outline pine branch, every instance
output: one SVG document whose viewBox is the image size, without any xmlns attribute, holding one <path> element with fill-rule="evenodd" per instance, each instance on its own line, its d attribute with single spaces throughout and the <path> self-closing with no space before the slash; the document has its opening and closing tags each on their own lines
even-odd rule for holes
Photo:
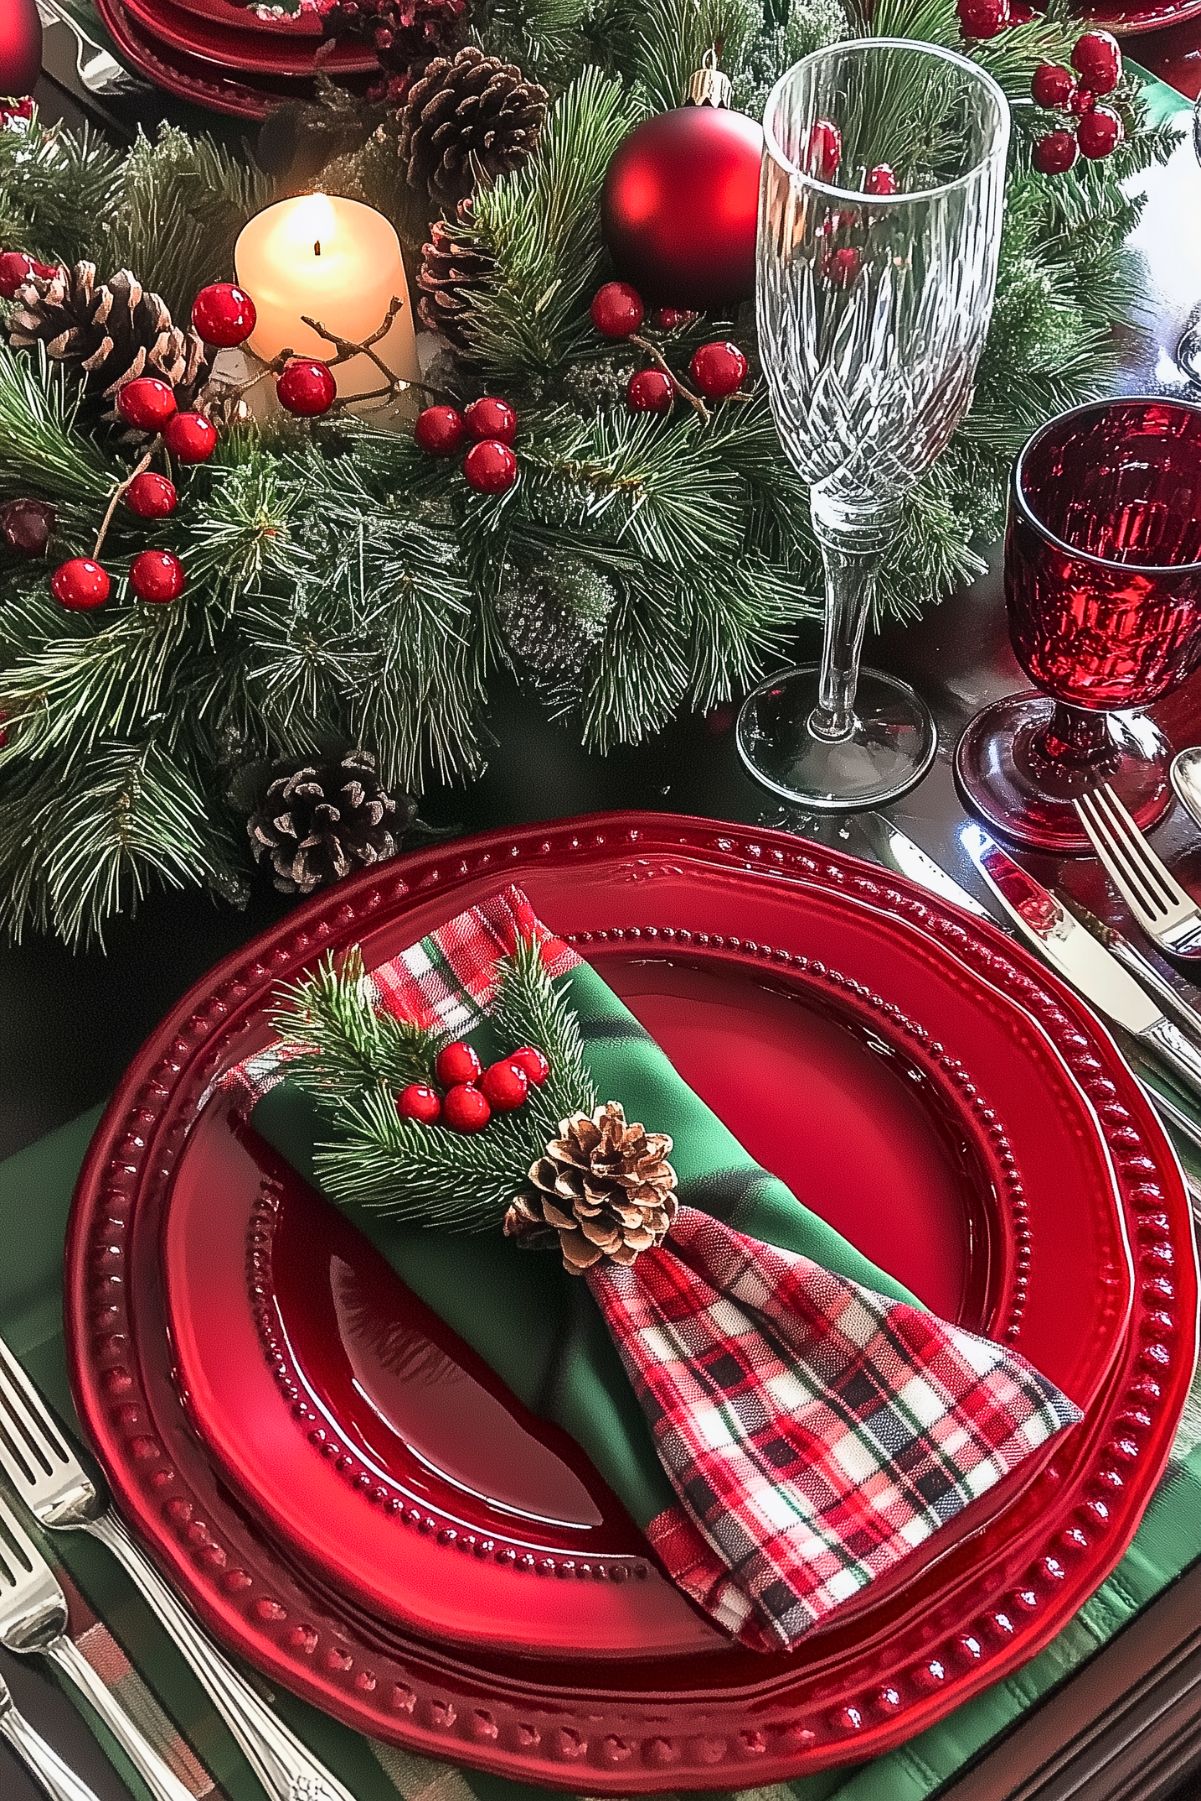
<svg viewBox="0 0 1201 1801">
<path fill-rule="evenodd" d="M 75 378 L 61 365 L 51 364 L 40 347 L 36 355 L 14 351 L 0 341 L 0 498 L 35 495 L 55 503 L 62 540 L 73 549 L 83 547 L 115 478 L 114 466 L 79 424 L 79 389 Z"/>
<path fill-rule="evenodd" d="M 410 1083 L 431 1081 L 435 1053 L 447 1035 L 427 1032 L 412 1022 L 385 1013 L 377 1006 L 365 976 L 361 951 L 355 946 L 338 962 L 329 954 L 311 977 L 281 989 L 272 1022 L 290 1058 L 289 1075 L 325 1112 L 336 1120 L 342 1108 L 380 1085 L 393 1096 Z"/>
<path fill-rule="evenodd" d="M 120 175 L 121 152 L 95 136 L 88 126 L 76 133 L 61 125 L 44 125 L 36 114 L 26 131 L 0 130 L 0 247 L 22 249 L 39 260 L 72 263 L 91 256 L 113 212 Z"/>
</svg>

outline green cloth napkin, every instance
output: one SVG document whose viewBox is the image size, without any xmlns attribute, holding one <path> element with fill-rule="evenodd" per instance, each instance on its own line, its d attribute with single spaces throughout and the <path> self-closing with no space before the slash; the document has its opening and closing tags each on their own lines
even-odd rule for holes
<svg viewBox="0 0 1201 1801">
<path fill-rule="evenodd" d="M 557 1255 L 522 1249 L 496 1232 L 461 1236 L 401 1226 L 386 1216 L 361 1207 L 349 1214 L 412 1289 L 471 1345 L 530 1409 L 560 1425 L 577 1441 L 641 1527 L 675 1502 L 644 1416 L 600 1312 L 583 1282 L 564 1275 Z M 723 1219 L 738 1231 L 801 1254 L 869 1288 L 904 1301 L 914 1298 L 750 1158 L 734 1136 L 678 1075 L 666 1055 L 591 966 L 578 962 L 563 980 L 585 1037 L 587 1057 L 601 1100 L 622 1100 L 628 1118 L 672 1134 L 680 1200 Z M 252 1124 L 310 1181 L 314 1143 L 326 1134 L 314 1104 L 286 1079 L 257 1102 Z M 486 1061 L 507 1048 L 493 1043 L 486 1022 L 470 1035 Z"/>
</svg>

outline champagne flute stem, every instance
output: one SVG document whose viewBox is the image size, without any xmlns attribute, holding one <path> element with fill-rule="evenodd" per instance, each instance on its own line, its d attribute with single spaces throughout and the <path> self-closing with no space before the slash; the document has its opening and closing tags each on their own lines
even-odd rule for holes
<svg viewBox="0 0 1201 1801">
<path fill-rule="evenodd" d="M 819 532 L 825 577 L 825 619 L 818 702 L 807 723 L 814 736 L 831 742 L 849 737 L 855 725 L 854 709 L 865 630 L 882 551 L 878 545 Z"/>
</svg>

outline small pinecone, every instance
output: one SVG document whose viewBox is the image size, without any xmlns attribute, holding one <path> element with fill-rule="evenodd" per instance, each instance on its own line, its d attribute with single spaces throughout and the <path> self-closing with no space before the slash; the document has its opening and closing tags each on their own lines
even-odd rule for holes
<svg viewBox="0 0 1201 1801">
<path fill-rule="evenodd" d="M 447 220 L 439 220 L 432 224 L 430 240 L 423 247 L 421 265 L 416 278 L 419 291 L 417 310 L 422 324 L 459 350 L 470 350 L 464 323 L 468 310 L 467 296 L 485 286 L 492 272 L 493 259 L 467 237 L 459 235 Z M 471 225 L 471 202 L 465 199 L 458 204 L 455 223 L 461 230 Z"/>
<path fill-rule="evenodd" d="M 520 69 L 468 44 L 453 57 L 435 57 L 410 87 L 400 118 L 399 151 L 410 185 L 446 203 L 468 196 L 479 180 L 487 180 L 518 167 L 534 149 L 548 109 L 547 90 L 525 78 Z"/>
<path fill-rule="evenodd" d="M 608 1101 L 589 1115 L 581 1112 L 559 1123 L 559 1136 L 547 1145 L 545 1154 L 529 1168 L 529 1184 L 515 1196 L 504 1218 L 504 1232 L 525 1246 L 553 1245 L 556 1235 L 566 1270 L 580 1273 L 607 1256 L 620 1265 L 631 1265 L 641 1251 L 662 1243 L 678 1211 L 675 1170 L 667 1160 L 673 1140 L 664 1133 L 648 1133 L 641 1124 L 627 1124 L 622 1104 Z"/>
<path fill-rule="evenodd" d="M 142 374 L 157 377 L 174 387 L 181 406 L 186 405 L 206 378 L 208 369 L 205 347 L 195 330 L 177 328 L 163 299 L 145 289 L 131 271 L 123 270 L 101 283 L 95 265 L 82 261 L 72 270 L 61 268 L 48 278 L 33 277 L 17 290 L 15 309 L 8 322 L 9 345 L 17 349 L 31 349 L 42 343 L 51 359 L 77 365 L 106 404 L 106 418 L 116 418 L 115 399 L 119 388 Z"/>
<path fill-rule="evenodd" d="M 510 651 L 534 676 L 551 685 L 571 682 L 578 678 L 618 602 L 618 591 L 609 577 L 581 559 L 569 557 L 552 567 L 548 564 L 524 576 L 515 574 L 503 584 L 496 601 L 499 623 Z"/>
<path fill-rule="evenodd" d="M 385 792 L 376 774 L 374 755 L 355 749 L 336 761 L 303 764 L 277 772 L 260 807 L 249 819 L 247 828 L 255 860 L 270 859 L 274 872 L 274 887 L 281 892 L 305 894 L 344 877 L 356 866 L 369 866 L 391 856 L 416 812 L 416 801 L 403 794 L 398 800 Z"/>
</svg>

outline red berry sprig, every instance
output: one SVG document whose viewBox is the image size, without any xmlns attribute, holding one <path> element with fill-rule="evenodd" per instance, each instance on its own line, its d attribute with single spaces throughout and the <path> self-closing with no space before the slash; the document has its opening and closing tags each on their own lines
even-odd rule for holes
<svg viewBox="0 0 1201 1801">
<path fill-rule="evenodd" d="M 277 377 L 276 390 L 278 401 L 293 416 L 305 418 L 323 416 L 331 410 L 337 398 L 336 380 L 328 364 L 320 359 L 294 357 L 289 359 Z"/>
<path fill-rule="evenodd" d="M 690 373 L 699 392 L 709 400 L 725 398 L 737 392 L 745 381 L 749 366 L 745 354 L 731 341 L 714 341 L 698 347 L 690 360 Z"/>
<path fill-rule="evenodd" d="M 957 13 L 962 35 L 965 39 L 987 41 L 996 37 L 1011 25 L 1012 17 L 1009 0 L 958 0 Z"/>
<path fill-rule="evenodd" d="M 669 415 L 678 397 L 691 407 L 704 422 L 711 416 L 706 401 L 728 397 L 740 388 L 749 368 L 745 357 L 735 344 L 718 342 L 702 346 L 693 354 L 690 367 L 693 387 L 688 387 L 671 367 L 659 346 L 640 333 L 647 309 L 637 289 L 627 282 L 611 281 L 597 290 L 590 307 L 590 317 L 597 331 L 609 340 L 630 342 L 650 359 L 651 366 L 635 371 L 627 383 L 626 400 L 630 412 L 657 415 Z M 666 306 L 652 313 L 652 323 L 659 329 L 671 331 L 694 320 L 697 314 Z M 829 143 L 818 154 L 830 155 Z"/>
<path fill-rule="evenodd" d="M 453 1131 L 469 1134 L 483 1130 L 494 1115 L 515 1112 L 525 1105 L 531 1088 L 542 1085 L 551 1070 L 543 1051 L 527 1045 L 483 1068 L 475 1048 L 463 1040 L 444 1045 L 435 1059 L 434 1077 L 441 1090 L 426 1083 L 411 1083 L 398 1094 L 395 1105 L 400 1117 L 425 1125 L 442 1124 Z"/>
<path fill-rule="evenodd" d="M 130 587 L 137 598 L 149 604 L 168 604 L 179 598 L 186 585 L 186 572 L 180 557 L 169 551 L 146 549 L 136 555 L 129 570 Z"/>
<path fill-rule="evenodd" d="M 1039 107 L 1062 114 L 1062 122 L 1035 140 L 1032 151 L 1033 166 L 1039 173 L 1051 175 L 1063 174 L 1075 164 L 1079 153 L 1091 160 L 1107 158 L 1125 137 L 1121 118 L 1113 108 L 1098 104 L 1100 97 L 1112 93 L 1122 78 L 1122 54 L 1116 39 L 1105 31 L 1088 31 L 1078 39 L 1071 53 L 1072 67 L 1044 62 L 1036 69 L 1032 82 L 1032 95 Z"/>
<path fill-rule="evenodd" d="M 414 426 L 414 439 L 423 453 L 435 457 L 455 456 L 470 439 L 461 469 L 468 486 L 478 493 L 500 495 L 512 487 L 519 477 L 519 463 L 514 447 L 520 423 L 516 411 L 504 397 L 484 394 L 461 411 L 449 403 L 427 407 L 419 414 Z"/>
<path fill-rule="evenodd" d="M 258 320 L 254 302 L 248 293 L 234 283 L 213 283 L 201 289 L 194 300 L 192 310 L 192 324 L 205 344 L 215 348 L 233 348 L 249 340 Z"/>
</svg>

